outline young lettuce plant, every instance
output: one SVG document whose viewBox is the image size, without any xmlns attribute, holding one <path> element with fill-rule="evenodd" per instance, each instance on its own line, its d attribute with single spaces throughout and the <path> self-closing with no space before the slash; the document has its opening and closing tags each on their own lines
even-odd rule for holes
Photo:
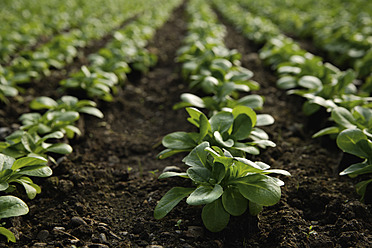
<svg viewBox="0 0 372 248">
<path fill-rule="evenodd" d="M 68 138 L 72 139 L 75 135 L 75 134 L 79 135 L 81 134 L 80 130 L 73 124 L 80 118 L 79 112 L 73 111 L 51 110 L 53 111 L 48 111 L 42 115 L 36 112 L 22 114 L 19 119 L 22 121 L 21 129 L 30 133 L 36 133 L 42 135 L 44 135 L 58 131 L 64 133 Z"/>
<path fill-rule="evenodd" d="M 67 96 L 62 96 L 59 100 L 55 101 L 55 100 L 49 97 L 43 96 L 35 98 L 30 104 L 30 108 L 35 110 L 39 110 L 46 109 L 50 111 L 52 110 L 57 111 L 73 111 L 87 114 L 95 116 L 99 118 L 103 118 L 103 114 L 100 110 L 96 108 L 97 104 L 93 101 L 89 100 L 80 100 L 73 96 L 69 96 L 65 95 Z"/>
<path fill-rule="evenodd" d="M 188 119 L 189 122 L 199 128 L 199 133 L 176 132 L 166 135 L 162 141 L 163 146 L 167 148 L 158 155 L 158 158 L 162 159 L 177 153 L 190 151 L 204 141 L 208 141 L 211 145 L 226 149 L 235 156 L 245 157 L 245 153 L 257 155 L 259 151 L 258 147 L 265 148 L 268 146 L 275 147 L 275 143 L 269 140 L 267 134 L 262 130 L 254 126 L 258 126 L 271 125 L 274 121 L 273 117 L 267 114 L 257 115 L 251 108 L 243 106 L 236 106 L 231 112 L 225 111 L 221 111 L 214 115 L 208 120 L 204 113 L 194 108 L 190 107 L 186 109 L 190 116 Z"/>
<path fill-rule="evenodd" d="M 16 188 L 14 184 L 16 183 L 23 186 L 29 199 L 33 199 L 37 194 L 41 192 L 41 188 L 31 180 L 29 176 L 38 177 L 47 177 L 52 175 L 52 170 L 47 164 L 47 160 L 42 157 L 25 157 L 17 159 L 11 157 L 4 154 L 0 154 L 0 191 L 3 191 L 7 193 L 15 190 Z"/>
<path fill-rule="evenodd" d="M 337 144 L 339 148 L 343 151 L 364 159 L 364 161 L 360 163 L 353 164 L 340 173 L 340 175 L 347 175 L 353 178 L 362 175 L 367 174 L 372 175 L 372 135 L 368 132 L 364 132 L 357 128 L 353 128 L 342 131 L 337 137 Z M 368 184 L 372 182 L 372 178 L 364 180 L 356 184 L 356 191 L 361 197 L 361 201 L 365 200 L 365 195 Z"/>
<path fill-rule="evenodd" d="M 20 199 L 14 196 L 8 195 L 4 196 L 0 196 L 0 221 L 5 218 L 7 218 L 19 216 L 27 214 L 29 211 L 29 209 L 26 203 Z M 10 241 L 12 242 L 16 242 L 16 240 L 15 236 L 11 231 L 4 227 L 0 223 L 0 234 L 6 237 L 8 242 Z"/>
<path fill-rule="evenodd" d="M 95 68 L 90 68 L 90 71 L 87 66 L 82 66 L 80 72 L 73 74 L 71 78 L 61 81 L 60 84 L 64 90 L 69 89 L 82 90 L 86 92 L 88 96 L 93 98 L 96 97 L 105 101 L 112 101 L 113 97 L 112 93 L 115 94 L 117 90 L 117 85 L 119 81 L 118 77 L 114 73 L 101 71 L 99 70 L 94 71 Z"/>
<path fill-rule="evenodd" d="M 196 188 L 174 187 L 165 194 L 158 203 L 154 212 L 154 218 L 160 219 L 167 215 L 183 198 L 187 197 L 186 202 L 190 205 L 204 205 L 202 212 L 202 219 L 204 224 L 207 229 L 213 232 L 218 232 L 224 229 L 227 225 L 231 215 L 236 216 L 242 215 L 249 207 L 249 212 L 253 215 L 257 215 L 263 208 L 263 206 L 270 206 L 276 204 L 280 199 L 281 195 L 281 191 L 280 187 L 285 184 L 279 179 L 267 175 L 274 173 L 290 176 L 290 173 L 284 170 L 269 170 L 270 166 L 262 162 L 253 162 L 247 159 L 240 157 L 233 157 L 227 150 L 216 147 L 211 147 L 209 143 L 205 141 L 194 148 L 182 161 L 189 166 L 186 173 L 170 172 L 165 172 L 159 176 L 159 179 L 177 176 L 185 178 L 191 179 Z"/>
<path fill-rule="evenodd" d="M 337 107 L 332 110 L 331 114 L 331 118 L 335 123 L 335 125 L 330 127 L 325 128 L 319 131 L 313 135 L 313 139 L 324 135 L 329 135 L 333 136 L 338 134 L 342 131 L 346 129 L 350 129 L 357 128 L 361 129 L 362 131 L 371 135 L 372 131 L 372 109 L 359 106 L 355 106 L 350 112 L 348 109 L 341 107 Z"/>
<path fill-rule="evenodd" d="M 15 158 L 19 158 L 24 156 L 37 157 L 41 157 L 48 158 L 55 163 L 54 159 L 50 156 L 46 153 L 68 154 L 72 152 L 72 148 L 70 145 L 63 143 L 46 143 L 46 140 L 51 139 L 60 139 L 64 137 L 63 133 L 59 131 L 48 134 L 42 137 L 35 133 L 31 133 L 21 130 L 17 130 L 10 135 L 5 138 L 7 140 L 4 142 L 0 142 L 0 152 L 4 154 Z"/>
</svg>

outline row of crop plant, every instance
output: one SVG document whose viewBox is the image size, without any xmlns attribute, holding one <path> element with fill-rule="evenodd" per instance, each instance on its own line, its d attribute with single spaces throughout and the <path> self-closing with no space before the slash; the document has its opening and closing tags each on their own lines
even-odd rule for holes
<svg viewBox="0 0 372 248">
<path fill-rule="evenodd" d="M 215 5 L 222 14 L 248 38 L 264 46 L 260 51 L 260 57 L 276 71 L 279 77 L 277 83 L 278 87 L 287 90 L 289 94 L 298 94 L 306 99 L 303 108 L 304 114 L 311 115 L 322 109 L 331 112 L 330 120 L 334 123 L 333 127 L 324 129 L 315 134 L 314 137 L 328 134 L 337 138 L 337 144 L 341 150 L 361 158 L 363 162 L 351 165 L 339 174 L 353 177 L 366 174 L 367 179 L 356 184 L 357 193 L 361 195 L 361 200 L 364 200 L 367 185 L 371 182 L 372 162 L 372 102 L 372 98 L 365 96 L 371 93 L 362 85 L 359 90 L 355 84 L 356 74 L 352 69 L 341 71 L 331 64 L 323 62 L 321 58 L 301 49 L 295 41 L 281 34 L 277 26 L 263 17 L 258 17 L 243 10 L 238 3 L 239 1 L 227 3 L 219 0 L 214 0 Z"/>
<path fill-rule="evenodd" d="M 182 102 L 175 105 L 175 108 L 185 107 L 189 115 L 188 121 L 196 127 L 196 132 L 188 132 L 178 131 L 164 136 L 162 143 L 166 149 L 159 153 L 158 158 L 163 159 L 178 153 L 188 153 L 182 161 L 189 167 L 185 172 L 166 171 L 160 175 L 159 179 L 174 177 L 189 178 L 194 187 L 175 187 L 169 190 L 161 199 L 155 208 L 154 215 L 156 219 L 160 219 L 167 215 L 181 200 L 187 197 L 186 202 L 190 205 L 204 205 L 201 215 L 203 223 L 208 230 L 215 232 L 223 230 L 228 224 L 230 216 L 240 216 L 248 210 L 252 215 L 256 215 L 266 206 L 274 205 L 280 200 L 283 181 L 270 175 L 275 174 L 290 175 L 287 171 L 271 169 L 269 165 L 263 162 L 249 160 L 249 156 L 253 154 L 259 154 L 259 148 L 275 147 L 275 143 L 269 140 L 268 134 L 258 127 L 273 124 L 274 120 L 272 116 L 265 114 L 258 114 L 252 109 L 262 108 L 263 102 L 262 97 L 257 95 L 250 95 L 239 97 L 239 95 L 259 88 L 259 84 L 251 80 L 253 73 L 247 69 L 240 66 L 240 54 L 235 50 L 229 50 L 224 45 L 225 27 L 218 23 L 215 15 L 208 4 L 201 0 L 189 0 L 187 8 L 187 13 L 189 17 L 188 33 L 184 41 L 184 46 L 179 49 L 178 61 L 182 62 L 182 72 L 190 87 L 205 97 L 201 97 L 187 92 L 181 96 Z"/>
<path fill-rule="evenodd" d="M 124 11 L 111 6 L 111 11 L 106 11 L 98 18 L 94 16 L 90 17 L 88 12 L 85 16 L 85 20 L 81 22 L 79 27 L 75 27 L 67 32 L 61 33 L 55 36 L 46 43 L 34 50 L 26 50 L 21 52 L 5 66 L 0 66 L 0 101 L 8 102 L 8 97 L 13 97 L 18 95 L 19 91 L 23 91 L 22 84 L 29 84 L 49 75 L 53 69 L 61 70 L 79 56 L 79 50 L 90 45 L 93 40 L 98 40 L 109 33 L 114 29 L 119 27 L 126 20 L 143 11 L 146 5 L 144 0 L 135 2 L 130 1 L 126 1 L 121 4 Z M 90 9 L 91 12 L 96 9 Z M 99 11 L 99 6 L 96 7 Z"/>
<path fill-rule="evenodd" d="M 96 107 L 97 103 L 91 100 L 81 100 L 73 96 L 63 95 L 60 99 L 56 100 L 46 96 L 40 96 L 31 101 L 30 106 L 36 112 L 26 113 L 20 116 L 21 125 L 19 129 L 7 136 L 5 141 L 0 143 L 0 190 L 2 194 L 0 198 L 0 219 L 23 215 L 28 213 L 28 206 L 24 201 L 13 194 L 21 195 L 23 190 L 29 199 L 33 199 L 37 194 L 41 192 L 41 188 L 32 181 L 31 177 L 46 177 L 52 175 L 51 163 L 58 163 L 56 157 L 72 153 L 72 148 L 67 141 L 80 134 L 80 130 L 75 125 L 81 114 L 89 114 L 99 118 L 103 118 L 103 113 Z M 108 73 L 112 77 L 125 79 L 125 74 L 120 70 L 115 70 L 116 66 L 126 65 L 130 64 L 135 69 L 139 68 L 143 71 L 154 63 L 141 63 L 143 55 L 148 53 L 145 46 L 155 31 L 169 16 L 173 8 L 179 4 L 179 0 L 156 2 L 156 8 L 152 8 L 148 12 L 122 31 L 116 31 L 115 40 L 102 49 L 99 54 L 94 55 L 94 70 Z M 89 93 L 93 91 L 88 87 L 79 87 L 80 93 L 85 90 L 87 96 L 94 99 L 112 100 L 112 96 L 109 98 Z M 3 226 L 0 226 L 0 234 L 4 235 L 8 241 L 16 242 L 14 234 Z M 92 73 L 84 66 L 81 71 L 86 74 L 85 78 L 80 77 L 77 81 L 82 82 L 92 79 Z M 116 86 L 112 84 L 107 84 L 96 89 L 108 88 L 107 92 L 112 92 Z M 16 185 L 22 185 L 24 190 L 18 189 Z M 113 67 L 105 68 L 109 62 Z M 132 68 L 128 67 L 125 72 Z M 132 47 L 127 45 L 132 43 Z M 106 69 L 111 71 L 104 71 Z"/>
<path fill-rule="evenodd" d="M 336 0 L 330 0 L 317 3 L 310 1 L 240 1 L 240 4 L 253 13 L 269 18 L 274 22 L 285 32 L 303 38 L 311 39 L 316 47 L 326 52 L 329 58 L 337 65 L 345 67 L 352 67 L 357 73 L 359 78 L 365 79 L 368 78 L 369 87 L 372 88 L 372 6 L 371 2 L 359 1 L 353 1 L 352 3 Z"/>
<path fill-rule="evenodd" d="M 75 30 L 81 30 L 84 35 L 89 35 L 98 38 L 109 31 L 114 27 L 120 25 L 125 18 L 136 13 L 138 7 L 143 6 L 143 1 L 130 2 L 126 1 L 108 1 L 96 0 L 88 2 L 72 0 L 60 2 L 55 0 L 49 1 L 39 1 L 33 0 L 25 2 L 17 1 L 3 1 L 0 13 L 0 19 L 2 24 L 0 28 L 0 64 L 3 66 L 11 62 L 17 52 L 19 56 L 29 55 L 32 48 L 42 42 L 43 39 L 52 39 L 57 34 L 72 32 Z M 87 34 L 88 32 L 93 34 Z"/>
</svg>

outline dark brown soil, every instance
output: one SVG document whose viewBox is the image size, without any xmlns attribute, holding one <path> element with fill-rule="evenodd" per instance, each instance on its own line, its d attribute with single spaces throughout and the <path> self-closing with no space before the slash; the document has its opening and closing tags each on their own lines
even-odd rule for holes
<svg viewBox="0 0 372 248">
<path fill-rule="evenodd" d="M 337 168 L 342 156 L 332 141 L 312 139 L 311 134 L 320 127 L 311 128 L 314 123 L 325 121 L 307 117 L 301 114 L 301 100 L 275 88 L 276 79 L 273 72 L 264 67 L 258 56 L 256 47 L 228 26 L 227 47 L 238 49 L 243 55 L 242 64 L 252 70 L 262 87 L 257 93 L 266 97 L 262 112 L 270 114 L 276 119 L 275 125 L 265 128 L 278 147 L 265 150 L 260 156 L 251 157 L 252 160 L 261 160 L 277 168 L 288 170 L 293 177 L 282 178 L 286 184 L 282 189 L 282 199 L 277 205 L 265 208 L 263 212 L 256 217 L 245 215 L 231 219 L 226 229 L 219 233 L 211 233 L 204 228 L 200 217 L 201 207 L 189 206 L 183 201 L 163 220 L 155 220 L 152 213 L 157 202 L 171 187 L 190 184 L 176 179 L 157 180 L 157 176 L 165 167 L 174 165 L 183 168 L 180 155 L 163 160 L 156 160 L 156 154 L 163 149 L 160 142 L 164 135 L 177 130 L 186 131 L 193 127 L 186 121 L 187 114 L 184 110 L 172 111 L 172 105 L 179 101 L 180 94 L 187 91 L 187 83 L 180 78 L 180 65 L 174 62 L 176 50 L 182 45 L 182 40 L 186 32 L 186 20 L 183 4 L 158 32 L 148 47 L 159 55 L 159 63 L 147 75 L 131 77 L 112 103 L 100 102 L 99 107 L 106 114 L 103 120 L 87 116 L 83 117 L 84 136 L 71 141 L 74 152 L 53 168 L 54 175 L 47 179 L 34 179 L 42 188 L 42 193 L 33 200 L 26 200 L 30 208 L 30 214 L 9 220 L 5 225 L 17 235 L 17 244 L 0 243 L 0 247 L 176 247 L 188 248 L 201 247 L 369 247 L 372 241 L 372 224 L 371 206 L 359 202 L 354 187 L 356 180 L 337 176 Z M 1 125 L 8 124 L 8 115 L 15 119 L 15 113 L 4 109 L 0 116 Z"/>
</svg>

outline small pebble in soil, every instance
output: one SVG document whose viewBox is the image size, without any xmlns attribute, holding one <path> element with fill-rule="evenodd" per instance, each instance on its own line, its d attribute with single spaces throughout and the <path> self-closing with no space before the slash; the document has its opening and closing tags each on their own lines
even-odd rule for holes
<svg viewBox="0 0 372 248">
<path fill-rule="evenodd" d="M 43 247 L 47 247 L 47 243 L 34 243 L 32 247 L 33 248 Z"/>
<path fill-rule="evenodd" d="M 75 226 L 87 225 L 87 224 L 81 217 L 75 216 L 71 218 L 70 223 L 71 225 L 77 227 Z"/>
<path fill-rule="evenodd" d="M 49 235 L 49 231 L 47 230 L 42 230 L 38 233 L 37 238 L 41 241 L 43 241 L 47 239 Z"/>
<path fill-rule="evenodd" d="M 203 237 L 204 235 L 204 229 L 202 227 L 196 226 L 189 226 L 187 230 L 186 232 L 185 230 L 185 236 L 190 238 L 194 238 Z"/>
<path fill-rule="evenodd" d="M 65 228 L 63 227 L 54 227 L 53 230 L 53 232 L 64 231 L 65 231 Z"/>
<path fill-rule="evenodd" d="M 104 233 L 100 233 L 99 236 L 101 242 L 104 243 L 108 243 L 108 241 L 106 235 Z"/>
</svg>

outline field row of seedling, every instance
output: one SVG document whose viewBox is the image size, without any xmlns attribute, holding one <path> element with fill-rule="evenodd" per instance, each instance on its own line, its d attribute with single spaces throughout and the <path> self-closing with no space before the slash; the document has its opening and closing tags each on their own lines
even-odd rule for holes
<svg viewBox="0 0 372 248">
<path fill-rule="evenodd" d="M 155 219 L 162 219 L 184 199 L 191 206 L 203 205 L 200 218 L 208 231 L 219 232 L 226 228 L 232 216 L 240 216 L 247 212 L 256 216 L 265 208 L 279 203 L 285 178 L 292 175 L 285 169 L 270 169 L 270 164 L 253 159 L 260 156 L 262 150 L 275 149 L 276 145 L 265 130 L 266 126 L 275 125 L 274 117 L 265 113 L 265 97 L 254 93 L 261 88 L 260 83 L 253 80 L 254 72 L 241 65 L 241 58 L 246 55 L 225 46 L 227 30 L 218 18 L 222 18 L 246 38 L 259 46 L 259 57 L 277 77 L 276 87 L 290 95 L 300 96 L 303 101 L 302 110 L 306 116 L 323 116 L 328 126 L 322 126 L 312 135 L 314 139 L 326 138 L 334 141 L 339 149 L 356 157 L 358 161 L 339 171 L 339 175 L 354 178 L 356 192 L 363 203 L 366 199 L 372 181 L 372 30 L 371 3 L 359 0 L 344 9 L 341 0 L 327 0 L 315 6 L 313 1 L 261 1 L 187 0 L 186 5 L 187 31 L 174 62 L 180 64 L 180 76 L 188 85 L 190 93 L 183 93 L 173 109 L 187 111 L 187 121 L 195 127 L 193 132 L 179 131 L 166 134 L 162 140 L 163 150 L 154 159 L 166 159 L 174 155 L 185 154 L 181 162 L 188 168 L 185 172 L 169 169 L 160 174 L 159 179 L 170 178 L 191 179 L 190 187 L 173 186 L 157 203 L 154 213 Z M 55 88 L 58 100 L 39 92 L 34 93 L 28 107 L 30 111 L 22 114 L 17 127 L 4 127 L 7 131 L 0 143 L 0 219 L 5 221 L 9 218 L 27 214 L 29 209 L 23 198 L 34 199 L 42 188 L 34 182 L 36 177 L 50 177 L 53 173 L 52 168 L 74 151 L 69 142 L 82 134 L 78 124 L 82 114 L 103 118 L 104 114 L 98 107 L 100 102 L 112 102 L 120 88 L 124 88 L 129 74 L 136 72 L 144 76 L 157 62 L 157 56 L 146 48 L 156 32 L 170 17 L 175 8 L 182 4 L 182 0 L 134 1 L 109 1 L 95 0 L 88 3 L 80 1 L 18 1 L 6 1 L 0 12 L 0 105 L 4 107 L 26 101 L 28 90 L 57 71 L 63 71 L 80 57 L 84 57 L 82 66 L 68 72 Z M 16 242 L 16 237 L 3 222 L 0 232 L 8 241 Z M 98 50 L 86 55 L 81 51 L 108 37 Z M 303 41 L 310 38 L 319 53 L 314 54 L 304 48 Z M 339 19 L 341 14 L 342 23 L 328 19 Z"/>
</svg>

